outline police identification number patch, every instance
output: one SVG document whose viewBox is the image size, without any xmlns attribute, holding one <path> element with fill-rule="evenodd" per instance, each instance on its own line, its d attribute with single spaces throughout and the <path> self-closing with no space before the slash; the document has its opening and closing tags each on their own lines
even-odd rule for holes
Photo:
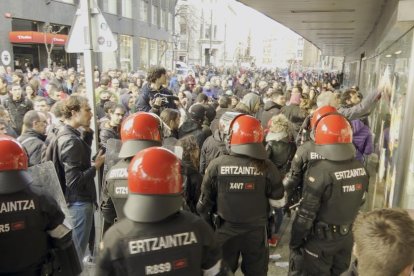
<svg viewBox="0 0 414 276">
<path fill-rule="evenodd" d="M 247 183 L 241 182 L 234 183 L 236 182 L 230 182 L 228 188 L 229 191 L 254 191 L 255 189 L 255 183 L 251 182 Z"/>
</svg>

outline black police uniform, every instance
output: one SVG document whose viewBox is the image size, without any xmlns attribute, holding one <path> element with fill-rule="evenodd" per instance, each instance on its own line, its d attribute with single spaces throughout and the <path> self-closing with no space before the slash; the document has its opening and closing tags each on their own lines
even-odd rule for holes
<svg viewBox="0 0 414 276">
<path fill-rule="evenodd" d="M 51 239 L 49 231 L 53 230 L 63 223 L 64 215 L 55 201 L 51 198 L 38 194 L 30 189 L 26 184 L 18 181 L 15 183 L 1 183 L 0 188 L 0 246 L 1 250 L 0 265 L 0 275 L 39 275 L 49 269 L 48 262 L 48 253 L 51 248 Z"/>
<path fill-rule="evenodd" d="M 284 184 L 287 194 L 287 200 L 288 205 L 292 205 L 298 202 L 301 197 L 303 188 L 303 177 L 308 168 L 310 162 L 317 160 L 325 159 L 321 155 L 316 152 L 314 146 L 315 145 L 313 141 L 306 141 L 305 143 L 298 147 L 293 159 L 292 158 L 290 171 L 286 174 L 286 178 L 284 180 Z"/>
<path fill-rule="evenodd" d="M 369 178 L 365 169 L 357 159 L 340 161 L 320 160 L 312 164 L 306 174 L 303 198 L 292 226 L 290 246 L 293 250 L 303 249 L 304 258 L 303 269 L 306 275 L 339 275 L 349 267 L 351 256 L 353 241 L 351 230 L 352 224 L 362 204 L 368 188 Z"/>
<path fill-rule="evenodd" d="M 202 185 L 202 193 L 196 209 L 205 219 L 211 213 L 216 212 L 220 219 L 220 224 L 216 226 L 216 235 L 218 242 L 223 248 L 223 260 L 229 265 L 233 272 L 237 269 L 240 252 L 243 257 L 242 270 L 245 275 L 266 275 L 268 268 L 268 250 L 266 229 L 269 206 L 269 199 L 277 200 L 283 198 L 284 192 L 280 174 L 276 166 L 269 160 L 258 160 L 234 154 L 220 156 L 212 161 L 207 168 Z"/>
<path fill-rule="evenodd" d="M 109 275 L 175 275 L 185 276 L 202 275 L 202 269 L 209 269 L 215 266 L 221 258 L 220 247 L 214 242 L 214 234 L 210 227 L 200 218 L 186 211 L 180 211 L 159 222 L 149 223 L 135 222 L 126 218 L 122 219 L 107 231 L 101 244 L 101 253 L 98 259 L 96 269 L 96 275 L 102 276 Z"/>
<path fill-rule="evenodd" d="M 103 189 L 101 208 L 102 213 L 105 220 L 108 224 L 112 225 L 116 219 L 120 219 L 125 217 L 123 209 L 128 196 L 128 185 L 127 181 L 128 177 L 128 167 L 132 159 L 128 158 L 129 159 L 123 159 L 119 161 L 111 168 L 107 174 L 106 179 L 106 183 Z"/>
</svg>

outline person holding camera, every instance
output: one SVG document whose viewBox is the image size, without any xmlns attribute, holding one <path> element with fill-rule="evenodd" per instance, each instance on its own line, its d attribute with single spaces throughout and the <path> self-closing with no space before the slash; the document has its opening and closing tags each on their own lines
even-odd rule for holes
<svg viewBox="0 0 414 276">
<path fill-rule="evenodd" d="M 174 97 L 171 91 L 164 87 L 166 84 L 166 69 L 162 67 L 151 67 L 148 72 L 147 82 L 142 88 L 136 104 L 136 111 L 140 111 L 151 112 L 159 115 L 164 108 L 171 108 L 176 109 L 177 107 L 174 101 Z"/>
</svg>

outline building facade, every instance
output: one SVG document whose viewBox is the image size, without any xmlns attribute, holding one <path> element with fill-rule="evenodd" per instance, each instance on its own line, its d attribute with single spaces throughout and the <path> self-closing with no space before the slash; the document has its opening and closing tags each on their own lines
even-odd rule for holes
<svg viewBox="0 0 414 276">
<path fill-rule="evenodd" d="M 0 34 L 3 38 L 0 42 L 0 51 L 2 55 L 1 65 L 10 66 L 16 69 L 25 69 L 25 67 L 34 67 L 41 68 L 48 67 L 48 51 L 52 62 L 52 66 L 81 67 L 83 62 L 82 54 L 69 54 L 65 52 L 64 47 L 72 24 L 79 0 L 31 0 L 28 7 L 28 1 L 22 0 L 3 0 L 0 6 L 0 12 L 3 16 L 0 20 Z M 152 65 L 161 65 L 171 69 L 172 65 L 173 44 L 171 35 L 174 29 L 174 16 L 176 0 L 97 0 L 97 4 L 106 20 L 118 44 L 118 48 L 115 52 L 95 54 L 95 63 L 103 70 L 111 68 L 118 68 L 127 71 L 145 70 Z"/>
</svg>

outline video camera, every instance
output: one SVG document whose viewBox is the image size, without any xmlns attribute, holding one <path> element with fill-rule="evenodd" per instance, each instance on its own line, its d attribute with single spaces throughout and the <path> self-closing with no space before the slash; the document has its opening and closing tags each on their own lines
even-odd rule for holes
<svg viewBox="0 0 414 276">
<path fill-rule="evenodd" d="M 154 99 L 157 98 L 161 97 L 162 99 L 162 105 L 167 104 L 168 104 L 170 99 L 173 101 L 177 100 L 178 102 L 179 98 L 176 96 L 167 94 L 157 93 L 154 95 Z"/>
</svg>

